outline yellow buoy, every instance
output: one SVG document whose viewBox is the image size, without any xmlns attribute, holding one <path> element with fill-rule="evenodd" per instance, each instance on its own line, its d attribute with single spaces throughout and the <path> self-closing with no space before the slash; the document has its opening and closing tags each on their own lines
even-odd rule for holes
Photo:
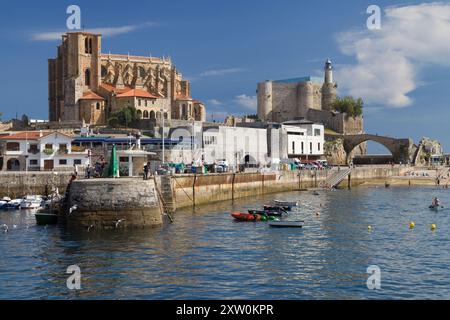
<svg viewBox="0 0 450 320">
<path fill-rule="evenodd" d="M 414 222 L 410 222 L 409 227 L 411 229 L 413 229 L 415 227 L 415 223 Z"/>
<path fill-rule="evenodd" d="M 431 224 L 431 229 L 433 232 L 436 228 L 436 224 Z"/>
<path fill-rule="evenodd" d="M 372 231 L 372 226 L 369 225 L 368 228 L 369 231 Z"/>
</svg>

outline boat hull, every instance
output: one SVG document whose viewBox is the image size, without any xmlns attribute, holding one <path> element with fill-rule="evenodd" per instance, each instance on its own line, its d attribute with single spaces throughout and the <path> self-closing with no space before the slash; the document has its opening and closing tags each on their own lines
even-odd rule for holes
<svg viewBox="0 0 450 320">
<path fill-rule="evenodd" d="M 279 228 L 302 228 L 303 226 L 303 221 L 273 221 L 268 223 L 270 227 Z"/>
<path fill-rule="evenodd" d="M 298 201 L 286 201 L 278 200 L 274 200 L 274 203 L 278 206 L 286 206 L 291 207 L 298 206 Z"/>
<path fill-rule="evenodd" d="M 58 218 L 57 214 L 47 213 L 36 213 L 35 215 L 36 221 L 38 225 L 52 225 L 57 224 L 58 220 Z"/>
</svg>

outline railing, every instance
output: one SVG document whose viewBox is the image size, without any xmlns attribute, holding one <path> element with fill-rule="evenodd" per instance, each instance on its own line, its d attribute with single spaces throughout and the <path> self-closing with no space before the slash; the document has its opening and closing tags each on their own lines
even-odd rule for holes
<svg viewBox="0 0 450 320">
<path fill-rule="evenodd" d="M 322 187 L 332 188 L 337 186 L 352 172 L 352 168 L 345 168 L 347 169 L 343 169 L 333 174 L 325 180 L 326 181 L 321 184 Z"/>
</svg>

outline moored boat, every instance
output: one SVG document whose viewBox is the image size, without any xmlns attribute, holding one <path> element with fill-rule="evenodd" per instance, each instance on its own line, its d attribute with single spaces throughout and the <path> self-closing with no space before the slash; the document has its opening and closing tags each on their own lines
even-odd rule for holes
<svg viewBox="0 0 450 320">
<path fill-rule="evenodd" d="M 43 200 L 41 196 L 37 195 L 26 195 L 22 200 L 20 204 L 20 208 L 23 209 L 37 209 L 41 207 L 42 205 Z"/>
<path fill-rule="evenodd" d="M 270 227 L 281 228 L 302 228 L 303 224 L 303 221 L 273 221 L 269 222 L 269 224 Z"/>
<path fill-rule="evenodd" d="M 252 214 L 257 214 L 271 216 L 281 217 L 285 211 L 278 211 L 260 210 L 251 210 L 251 209 L 247 211 L 249 212 L 247 213 Z"/>
<path fill-rule="evenodd" d="M 35 214 L 36 221 L 38 225 L 50 225 L 57 224 L 58 219 L 58 215 L 55 213 L 39 212 Z"/>
<path fill-rule="evenodd" d="M 290 211 L 292 210 L 292 206 L 288 206 L 282 205 L 284 206 L 278 205 L 264 205 L 264 210 L 267 211 Z"/>
<path fill-rule="evenodd" d="M 277 217 L 259 214 L 243 213 L 239 212 L 235 212 L 230 215 L 233 217 L 233 218 L 239 221 L 249 221 L 253 222 L 260 221 L 274 221 L 279 219 Z"/>
</svg>

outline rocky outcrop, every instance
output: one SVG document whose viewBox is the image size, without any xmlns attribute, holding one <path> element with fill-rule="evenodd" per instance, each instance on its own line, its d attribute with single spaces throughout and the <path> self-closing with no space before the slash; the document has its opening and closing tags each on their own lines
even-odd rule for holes
<svg viewBox="0 0 450 320">
<path fill-rule="evenodd" d="M 427 165 L 429 162 L 430 156 L 439 156 L 443 155 L 443 149 L 441 143 L 437 140 L 432 139 L 427 137 L 423 137 L 420 141 L 418 147 L 418 151 L 416 158 L 416 165 Z"/>
<path fill-rule="evenodd" d="M 324 153 L 326 157 L 329 164 L 334 165 L 345 165 L 346 163 L 346 157 L 347 155 L 344 148 L 343 143 L 343 139 L 336 139 L 332 141 L 326 141 L 324 147 Z"/>
</svg>

